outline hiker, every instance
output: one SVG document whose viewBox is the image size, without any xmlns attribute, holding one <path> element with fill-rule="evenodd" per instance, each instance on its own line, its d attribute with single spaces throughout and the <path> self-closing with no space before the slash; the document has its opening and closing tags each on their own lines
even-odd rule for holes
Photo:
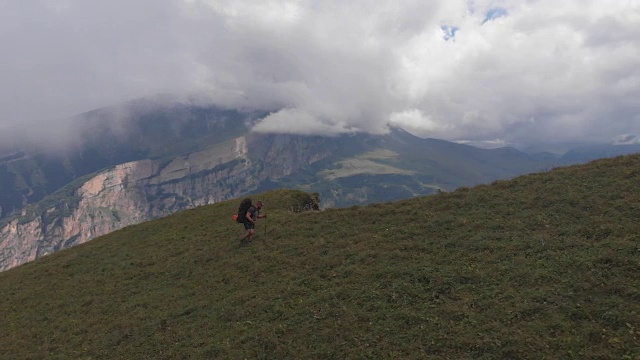
<svg viewBox="0 0 640 360">
<path fill-rule="evenodd" d="M 260 201 L 255 202 L 257 203 L 251 205 L 247 210 L 245 215 L 243 224 L 246 231 L 245 235 L 240 239 L 241 244 L 251 242 L 253 237 L 255 233 L 255 226 L 257 219 L 262 218 L 266 218 L 266 214 L 259 214 L 264 204 Z"/>
</svg>

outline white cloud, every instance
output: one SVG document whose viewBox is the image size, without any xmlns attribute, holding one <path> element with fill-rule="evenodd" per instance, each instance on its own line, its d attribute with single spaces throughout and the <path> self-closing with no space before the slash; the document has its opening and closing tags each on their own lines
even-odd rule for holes
<svg viewBox="0 0 640 360">
<path fill-rule="evenodd" d="M 622 0 L 606 1 L 496 0 L 405 1 L 269 0 L 144 0 L 134 3 L 117 0 L 96 4 L 78 0 L 26 2 L 13 0 L 0 4 L 0 52 L 6 55 L 0 71 L 0 125 L 32 118 L 49 119 L 134 97 L 162 92 L 195 93 L 222 106 L 251 107 L 274 112 L 255 128 L 259 131 L 283 131 L 301 133 L 386 132 L 389 125 L 402 125 L 423 136 L 474 141 L 500 139 L 508 143 L 544 140 L 597 139 L 607 140 L 618 134 L 640 133 L 640 3 Z"/>
<path fill-rule="evenodd" d="M 447 124 L 433 121 L 430 117 L 426 116 L 421 110 L 416 109 L 404 110 L 406 111 L 392 113 L 389 120 L 389 124 L 392 126 L 397 126 L 410 131 L 429 132 L 447 132 Z"/>
<path fill-rule="evenodd" d="M 322 120 L 305 111 L 297 109 L 283 109 L 266 117 L 252 129 L 256 132 L 277 133 L 289 133 L 307 135 L 321 135 L 330 136 L 338 134 L 359 132 L 357 128 L 354 128 L 343 122 L 335 122 L 328 119 Z"/>
<path fill-rule="evenodd" d="M 482 140 L 478 141 L 470 140 L 458 140 L 455 142 L 462 144 L 468 145 L 481 148 L 489 149 L 504 148 L 502 147 L 513 146 L 502 139 L 495 139 L 491 140 Z"/>
</svg>

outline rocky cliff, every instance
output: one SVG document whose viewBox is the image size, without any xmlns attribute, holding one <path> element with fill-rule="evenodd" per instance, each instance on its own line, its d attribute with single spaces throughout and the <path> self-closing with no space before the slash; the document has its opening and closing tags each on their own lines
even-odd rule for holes
<svg viewBox="0 0 640 360">
<path fill-rule="evenodd" d="M 5 270 L 67 247 L 86 242 L 94 238 L 133 224 L 167 215 L 177 211 L 241 196 L 257 188 L 262 181 L 289 175 L 300 168 L 331 155 L 331 148 L 313 145 L 323 140 L 282 135 L 274 136 L 255 136 L 249 135 L 236 138 L 172 160 L 144 160 L 125 163 L 99 173 L 80 185 L 74 192 L 73 201 L 66 197 L 46 208 L 25 209 L 20 216 L 10 221 L 0 229 L 0 270 Z"/>
</svg>

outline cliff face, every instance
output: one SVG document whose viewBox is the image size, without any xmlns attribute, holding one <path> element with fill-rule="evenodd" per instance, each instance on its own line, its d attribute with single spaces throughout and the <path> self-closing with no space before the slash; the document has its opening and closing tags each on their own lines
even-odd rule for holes
<svg viewBox="0 0 640 360">
<path fill-rule="evenodd" d="M 78 179 L 116 165 L 146 159 L 167 158 L 201 150 L 206 147 L 247 134 L 249 123 L 262 114 L 183 104 L 164 98 L 151 98 L 133 101 L 111 107 L 95 110 L 67 119 L 57 120 L 51 127 L 26 124 L 0 130 L 0 224 L 17 214 L 23 209 L 38 203 L 72 182 L 74 186 Z"/>
<path fill-rule="evenodd" d="M 23 212 L 23 217 L 15 219 L 0 229 L 0 270 L 5 270 L 61 249 L 86 242 L 94 238 L 127 226 L 173 213 L 177 211 L 241 196 L 255 189 L 267 178 L 274 179 L 288 175 L 304 166 L 327 157 L 331 154 L 331 150 L 321 146 L 313 146 L 315 142 L 291 136 L 243 136 L 170 161 L 148 160 L 129 162 L 99 173 L 81 185 L 75 192 L 76 203 L 71 204 L 68 199 L 33 216 Z"/>
</svg>

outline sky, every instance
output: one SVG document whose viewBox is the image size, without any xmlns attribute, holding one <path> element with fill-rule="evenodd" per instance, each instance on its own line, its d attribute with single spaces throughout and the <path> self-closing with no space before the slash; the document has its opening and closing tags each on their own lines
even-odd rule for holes
<svg viewBox="0 0 640 360">
<path fill-rule="evenodd" d="M 53 127 L 58 119 L 132 99 L 167 93 L 224 107 L 265 110 L 271 113 L 255 126 L 255 131 L 329 135 L 358 132 L 381 134 L 399 126 L 417 135 L 472 143 L 507 144 L 583 140 L 606 141 L 623 134 L 640 134 L 640 0 L 406 0 L 402 1 L 274 0 L 0 0 L 0 128 L 27 122 Z"/>
</svg>

